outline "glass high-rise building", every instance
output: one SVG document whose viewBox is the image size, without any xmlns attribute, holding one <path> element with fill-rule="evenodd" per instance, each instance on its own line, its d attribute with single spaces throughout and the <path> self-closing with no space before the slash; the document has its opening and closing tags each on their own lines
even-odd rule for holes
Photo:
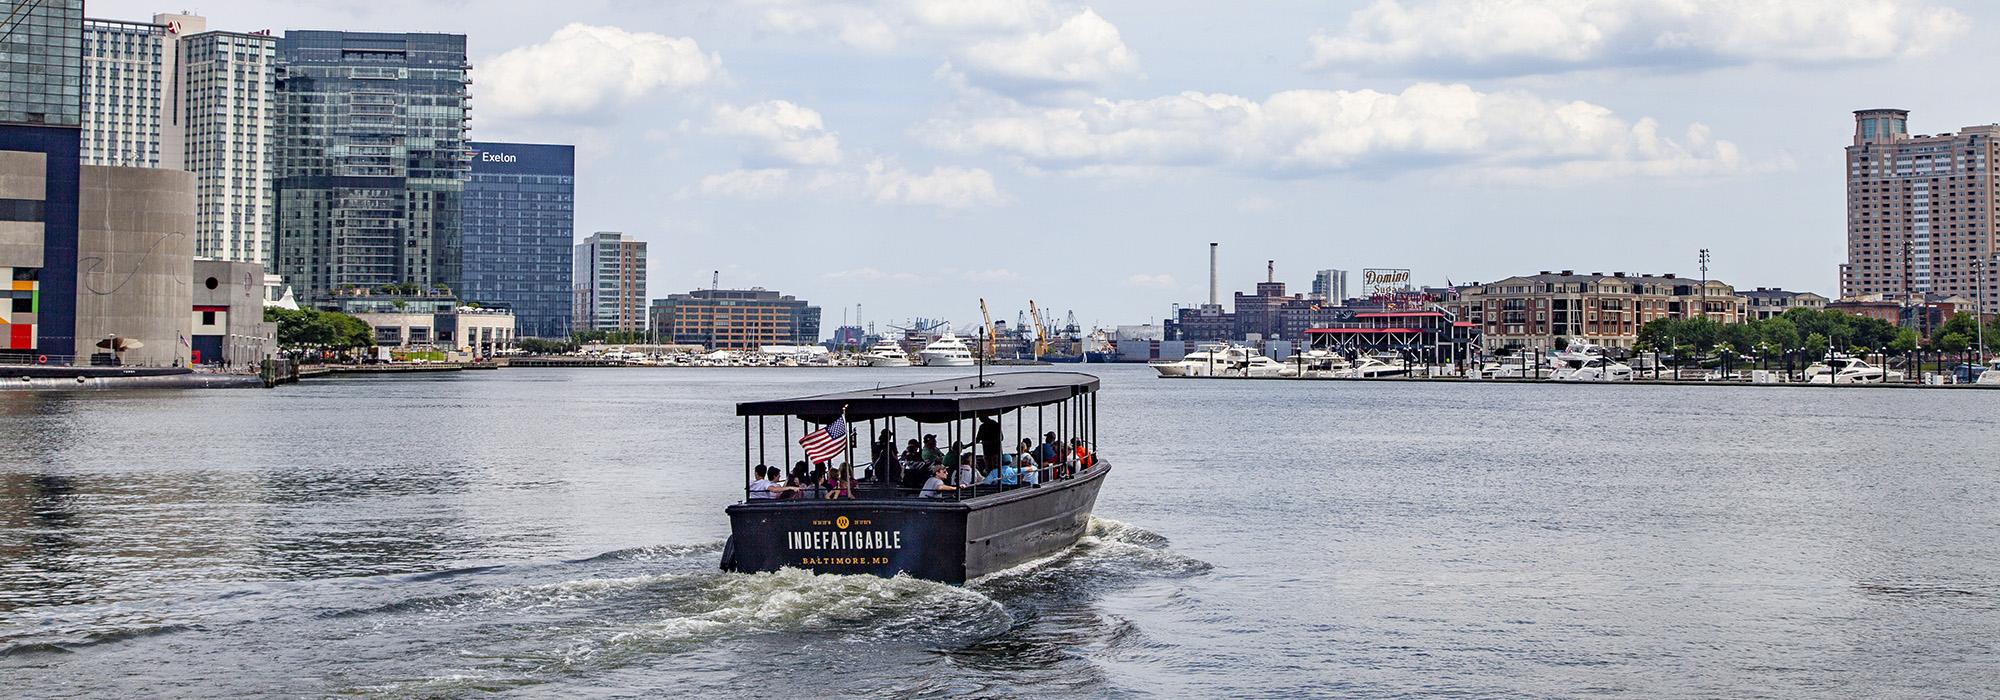
<svg viewBox="0 0 2000 700">
<path fill-rule="evenodd" d="M 81 122 L 83 59 L 83 0 L 8 0 L 0 3 L 0 53 L 5 57 L 0 62 L 0 123 L 78 127 Z"/>
<path fill-rule="evenodd" d="M 400 284 L 457 289 L 461 281 L 462 199 L 471 168 L 467 145 L 469 66 L 464 35 L 290 30 L 278 45 L 282 63 L 276 84 L 279 108 L 275 137 L 276 269 L 304 300 L 322 300 L 343 290 Z"/>
<path fill-rule="evenodd" d="M 503 306 L 513 311 L 519 337 L 565 338 L 570 334 L 572 314 L 574 147 L 566 145 L 473 142 L 471 180 L 467 183 L 464 202 L 463 279 L 460 298 L 487 306 Z"/>
</svg>

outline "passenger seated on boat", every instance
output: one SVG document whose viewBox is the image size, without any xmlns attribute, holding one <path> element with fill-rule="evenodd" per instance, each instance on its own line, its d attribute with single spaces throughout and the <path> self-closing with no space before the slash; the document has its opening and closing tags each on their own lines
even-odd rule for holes
<svg viewBox="0 0 2000 700">
<path fill-rule="evenodd" d="M 828 475 L 826 499 L 853 499 L 852 485 L 853 481 L 853 467 L 851 463 L 843 463 L 839 470 Z"/>
<path fill-rule="evenodd" d="M 978 481 L 978 475 L 972 464 L 971 455 L 961 455 L 956 461 L 958 465 L 957 472 L 956 485 L 963 487 L 971 486 Z"/>
<path fill-rule="evenodd" d="M 787 478 L 783 484 L 774 484 L 770 486 L 770 490 L 778 500 L 797 500 L 802 498 L 804 494 L 802 479 L 799 475 L 793 474 Z"/>
<path fill-rule="evenodd" d="M 754 479 L 749 486 L 748 498 L 755 500 L 766 500 L 774 498 L 771 491 L 772 484 L 768 478 L 770 468 L 765 465 L 759 464 L 753 470 Z"/>
<path fill-rule="evenodd" d="M 1074 459 L 1079 470 L 1086 469 L 1094 466 L 1095 461 L 1095 457 L 1089 450 L 1085 441 L 1081 438 L 1073 438 L 1072 440 Z"/>
<path fill-rule="evenodd" d="M 1046 432 L 1041 443 L 1036 449 L 1035 456 L 1038 462 L 1044 465 L 1052 466 L 1060 461 L 1064 451 L 1059 440 L 1054 432 Z"/>
<path fill-rule="evenodd" d="M 1012 454 L 1000 456 L 1001 465 L 995 472 L 999 485 L 1004 486 L 1020 485 L 1020 471 Z"/>
<path fill-rule="evenodd" d="M 938 447 L 936 434 L 926 434 L 923 438 L 923 445 L 918 459 L 927 464 L 952 464 L 944 460 L 944 456 Z"/>
<path fill-rule="evenodd" d="M 943 465 L 932 466 L 931 476 L 923 483 L 920 497 L 936 499 L 945 498 L 944 492 L 956 491 L 957 487 L 946 483 L 945 479 L 949 470 Z"/>
<path fill-rule="evenodd" d="M 1023 439 L 1020 444 L 1019 451 L 1015 456 L 1016 463 L 1021 474 L 1022 482 L 1031 485 L 1037 484 L 1041 481 L 1040 466 L 1033 454 L 1034 450 L 1032 440 Z"/>
</svg>

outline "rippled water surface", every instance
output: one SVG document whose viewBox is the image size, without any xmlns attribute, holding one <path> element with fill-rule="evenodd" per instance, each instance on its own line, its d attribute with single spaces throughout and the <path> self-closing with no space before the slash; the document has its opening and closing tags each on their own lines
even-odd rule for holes
<svg viewBox="0 0 2000 700">
<path fill-rule="evenodd" d="M 957 588 L 906 579 L 716 573 L 726 504 L 741 496 L 741 433 L 733 402 L 948 375 L 929 370 L 525 369 L 429 377 L 329 380 L 275 390 L 0 396 L 0 671 L 11 695 L 595 695 L 936 696 L 1981 697 L 2000 685 L 2000 392 L 1764 388 L 1157 381 L 1141 366 L 1101 367 L 1103 452 L 1117 465 L 1088 538 L 1070 553 Z"/>
</svg>

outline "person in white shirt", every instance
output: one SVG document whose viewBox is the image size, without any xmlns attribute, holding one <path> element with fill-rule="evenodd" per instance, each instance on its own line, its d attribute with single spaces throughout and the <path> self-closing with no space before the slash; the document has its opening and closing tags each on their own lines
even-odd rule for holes
<svg viewBox="0 0 2000 700">
<path fill-rule="evenodd" d="M 936 499 L 945 497 L 943 492 L 956 491 L 958 487 L 946 484 L 945 479 L 949 469 L 942 464 L 932 467 L 932 475 L 924 484 L 920 493 L 920 497 Z"/>
<path fill-rule="evenodd" d="M 768 478 L 769 467 L 759 464 L 753 470 L 754 480 L 750 483 L 748 498 L 755 500 L 768 500 L 774 498 L 771 492 L 772 483 Z"/>
</svg>

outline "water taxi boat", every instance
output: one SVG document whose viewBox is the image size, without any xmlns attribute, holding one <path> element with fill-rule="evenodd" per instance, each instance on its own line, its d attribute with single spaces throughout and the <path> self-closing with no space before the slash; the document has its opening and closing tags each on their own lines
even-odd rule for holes
<svg viewBox="0 0 2000 700">
<path fill-rule="evenodd" d="M 755 465 L 797 465 L 811 445 L 829 458 L 813 466 L 829 469 L 831 489 L 786 493 L 791 498 L 763 498 L 753 483 L 740 502 L 725 509 L 732 525 L 720 565 L 726 571 L 767 572 L 789 567 L 834 574 L 905 575 L 954 584 L 1064 551 L 1082 537 L 1110 465 L 1096 457 L 1097 377 L 1073 372 L 1018 372 L 936 381 L 807 397 L 740 403 L 736 413 L 744 418 L 745 482 L 752 483 Z M 914 487 L 932 465 L 904 465 L 893 456 L 902 430 L 908 435 L 936 435 L 939 447 L 966 445 L 960 456 L 965 472 L 948 468 L 942 486 L 935 479 Z M 1059 458 L 1025 469 L 1015 464 L 1015 445 L 1053 433 Z M 888 445 L 886 451 L 855 439 L 858 432 Z M 877 453 L 857 460 L 857 447 Z"/>
</svg>

